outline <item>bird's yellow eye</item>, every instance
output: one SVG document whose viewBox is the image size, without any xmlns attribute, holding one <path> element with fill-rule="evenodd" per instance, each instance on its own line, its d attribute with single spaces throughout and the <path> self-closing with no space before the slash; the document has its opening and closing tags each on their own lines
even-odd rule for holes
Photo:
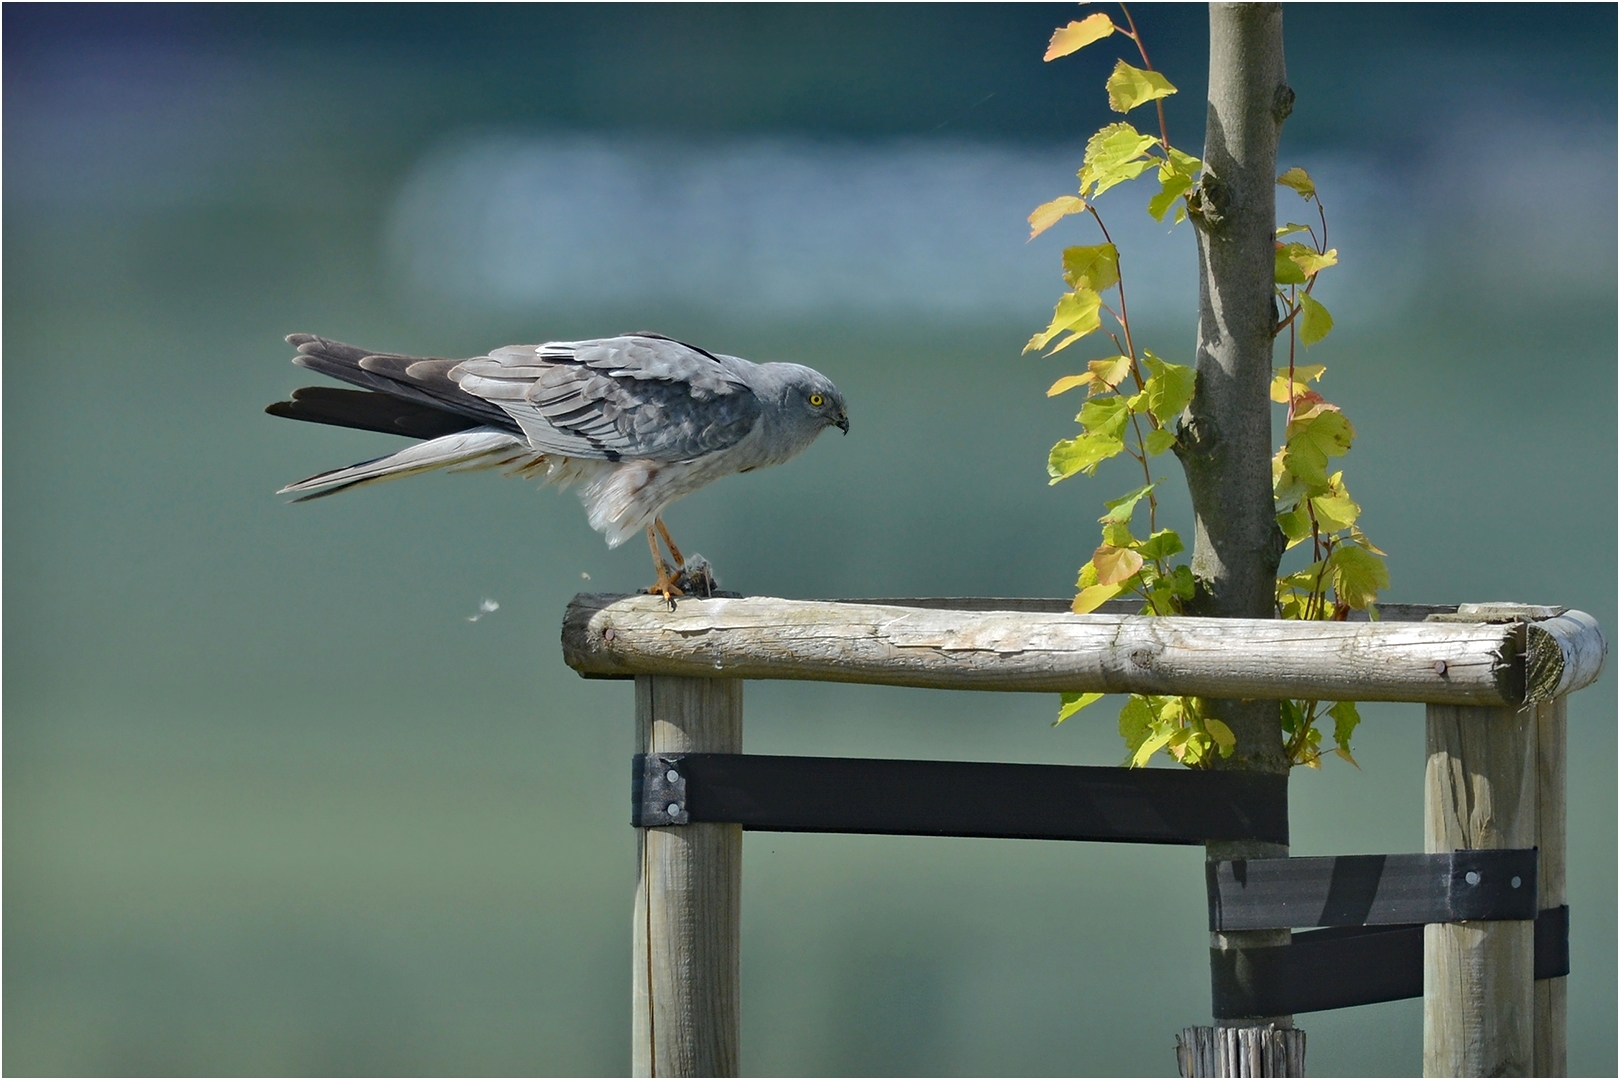
<svg viewBox="0 0 1620 1080">
<path fill-rule="evenodd" d="M 812 393 L 809 397 L 808 401 L 811 406 L 819 408 L 824 404 L 825 400 L 822 394 L 816 393 Z"/>
</svg>

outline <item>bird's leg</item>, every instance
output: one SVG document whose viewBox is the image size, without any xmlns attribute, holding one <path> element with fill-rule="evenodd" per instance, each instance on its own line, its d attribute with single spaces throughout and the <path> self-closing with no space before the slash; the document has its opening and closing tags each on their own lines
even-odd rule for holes
<svg viewBox="0 0 1620 1080">
<path fill-rule="evenodd" d="M 671 535 L 660 517 L 655 517 L 654 525 L 666 545 L 673 560 L 675 570 L 679 571 L 686 561 L 673 541 Z"/>
<path fill-rule="evenodd" d="M 674 606 L 674 595 L 684 595 L 683 590 L 676 585 L 670 568 L 665 562 L 658 546 L 658 541 L 653 528 L 648 526 L 646 533 L 656 570 L 657 578 L 654 584 L 647 589 L 647 594 L 660 594 L 673 610 Z"/>
</svg>

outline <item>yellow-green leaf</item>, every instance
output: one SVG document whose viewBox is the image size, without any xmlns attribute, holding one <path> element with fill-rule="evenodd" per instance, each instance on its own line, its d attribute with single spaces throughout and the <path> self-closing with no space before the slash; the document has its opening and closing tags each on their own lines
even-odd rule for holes
<svg viewBox="0 0 1620 1080">
<path fill-rule="evenodd" d="M 1366 608 L 1375 601 L 1379 591 L 1389 587 L 1388 572 L 1381 559 L 1357 545 L 1343 545 L 1336 548 L 1328 559 L 1330 577 L 1337 600 L 1355 609 Z"/>
<path fill-rule="evenodd" d="M 1119 280 L 1118 251 L 1114 244 L 1106 243 L 1101 245 L 1066 248 L 1063 253 L 1064 277 L 1073 288 L 1087 288 L 1100 292 L 1117 284 Z"/>
<path fill-rule="evenodd" d="M 1311 230 L 1309 226 L 1292 222 L 1290 222 L 1276 228 L 1275 235 L 1278 238 L 1298 232 L 1310 232 Z"/>
<path fill-rule="evenodd" d="M 1273 401 L 1284 404 L 1308 391 L 1310 382 L 1320 380 L 1325 371 L 1325 365 L 1296 365 L 1293 370 L 1293 380 L 1290 384 L 1288 367 L 1279 367 L 1275 369 L 1275 375 L 1270 388 L 1270 396 Z"/>
<path fill-rule="evenodd" d="M 1095 585 L 1084 588 L 1078 593 L 1071 605 L 1071 611 L 1076 614 L 1088 614 L 1122 592 L 1122 585 L 1116 584 L 1107 585 Z"/>
<path fill-rule="evenodd" d="M 1094 375 L 1090 371 L 1076 375 L 1066 376 L 1054 382 L 1047 392 L 1048 397 L 1057 396 L 1077 387 L 1089 385 L 1094 380 Z"/>
<path fill-rule="evenodd" d="M 1290 258 L 1308 278 L 1329 267 L 1338 264 L 1336 247 L 1320 253 L 1306 245 L 1294 242 L 1283 245 Z"/>
<path fill-rule="evenodd" d="M 1098 394 L 1114 389 L 1122 383 L 1131 371 L 1131 359 L 1126 356 L 1121 355 L 1089 361 L 1088 370 L 1093 380 L 1088 394 Z"/>
<path fill-rule="evenodd" d="M 1166 213 L 1175 204 L 1176 200 L 1191 190 L 1194 180 L 1192 175 L 1179 171 L 1167 163 L 1159 166 L 1160 192 L 1149 199 L 1148 211 L 1155 220 L 1162 221 Z"/>
<path fill-rule="evenodd" d="M 1124 400 L 1116 395 L 1086 401 L 1076 419 L 1088 433 L 1104 434 L 1117 439 L 1121 438 L 1130 415 Z"/>
<path fill-rule="evenodd" d="M 1037 207 L 1029 216 L 1028 221 L 1031 229 L 1030 238 L 1032 240 L 1064 217 L 1073 214 L 1083 212 L 1086 207 L 1084 200 L 1076 196 L 1061 196 Z"/>
<path fill-rule="evenodd" d="M 1175 445 L 1177 436 L 1165 426 L 1151 431 L 1145 436 L 1143 448 L 1149 456 L 1155 456 L 1162 453 Z"/>
<path fill-rule="evenodd" d="M 1099 519 L 1100 522 L 1130 522 L 1137 504 L 1151 493 L 1156 485 L 1149 484 L 1115 500 L 1105 502 L 1108 512 Z"/>
<path fill-rule="evenodd" d="M 1294 190 L 1304 198 L 1309 199 L 1315 196 L 1316 192 L 1313 182 L 1303 168 L 1293 167 L 1284 172 L 1277 180 L 1278 185 L 1289 187 Z"/>
<path fill-rule="evenodd" d="M 1088 140 L 1079 177 L 1081 193 L 1089 192 L 1094 197 L 1121 182 L 1134 178 L 1156 163 L 1157 159 L 1147 156 L 1147 150 L 1158 143 L 1154 137 L 1141 134 L 1128 123 L 1121 122 L 1103 127 Z"/>
<path fill-rule="evenodd" d="M 1073 21 L 1054 31 L 1043 59 L 1048 62 L 1073 53 L 1086 46 L 1113 34 L 1117 29 L 1106 13 L 1097 12 L 1081 20 Z"/>
<path fill-rule="evenodd" d="M 1155 71 L 1138 69 L 1119 59 L 1107 82 L 1110 107 L 1116 112 L 1127 113 L 1138 106 L 1177 93 L 1176 88 L 1161 74 Z"/>
<path fill-rule="evenodd" d="M 1166 745 L 1178 729 L 1171 728 L 1157 732 L 1144 741 L 1134 754 L 1131 760 L 1132 767 L 1144 767 L 1153 754 Z"/>
<path fill-rule="evenodd" d="M 1053 726 L 1057 726 L 1082 709 L 1102 698 L 1104 694 L 1094 693 L 1065 693 L 1061 695 L 1061 703 L 1059 712 Z"/>
<path fill-rule="evenodd" d="M 1359 516 L 1361 507 L 1347 495 L 1341 494 L 1313 497 L 1310 502 L 1319 524 L 1329 532 L 1349 528 Z"/>
<path fill-rule="evenodd" d="M 1043 348 L 1062 333 L 1069 332 L 1074 335 L 1069 341 L 1092 332 L 1101 327 L 1100 313 L 1101 297 L 1094 291 L 1082 289 L 1064 295 L 1056 304 L 1053 318 L 1047 330 L 1034 336 L 1026 346 L 1024 352 L 1036 351 Z M 1066 342 L 1060 348 L 1071 342 Z"/>
<path fill-rule="evenodd" d="M 1191 401 L 1196 384 L 1196 368 L 1167 363 L 1151 353 L 1144 353 L 1144 362 L 1151 374 L 1146 386 L 1149 410 L 1162 426 L 1170 426 Z"/>
<path fill-rule="evenodd" d="M 1218 747 L 1223 757 L 1230 756 L 1236 745 L 1236 737 L 1229 727 L 1221 720 L 1214 718 L 1206 718 L 1203 722 L 1208 733 Z"/>
<path fill-rule="evenodd" d="M 1059 441 L 1050 451 L 1048 469 L 1051 484 L 1055 484 L 1079 472 L 1093 474 L 1100 463 L 1122 451 L 1125 445 L 1119 438 L 1110 435 L 1084 434 L 1074 439 Z"/>
<path fill-rule="evenodd" d="M 1097 548 L 1091 561 L 1097 568 L 1099 583 L 1103 585 L 1121 584 L 1133 577 L 1142 567 L 1144 561 L 1141 555 L 1127 548 L 1110 546 L 1105 544 Z"/>
<path fill-rule="evenodd" d="M 1326 308 L 1307 293 L 1301 296 L 1302 310 L 1300 324 L 1300 340 L 1307 346 L 1312 345 L 1326 337 L 1333 327 L 1333 320 Z"/>
</svg>

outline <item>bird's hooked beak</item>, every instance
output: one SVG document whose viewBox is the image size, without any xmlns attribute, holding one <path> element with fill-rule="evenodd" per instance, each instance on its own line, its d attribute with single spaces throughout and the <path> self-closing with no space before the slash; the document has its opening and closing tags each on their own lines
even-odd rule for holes
<svg viewBox="0 0 1620 1080">
<path fill-rule="evenodd" d="M 847 414 L 840 414 L 838 418 L 833 422 L 837 426 L 843 434 L 848 435 L 850 425 Z"/>
</svg>

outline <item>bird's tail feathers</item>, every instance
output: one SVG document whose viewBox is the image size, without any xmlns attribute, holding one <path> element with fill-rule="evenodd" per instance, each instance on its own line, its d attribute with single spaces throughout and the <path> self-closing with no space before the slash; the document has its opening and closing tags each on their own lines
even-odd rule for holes
<svg viewBox="0 0 1620 1080">
<path fill-rule="evenodd" d="M 277 494 L 300 494 L 299 502 L 322 497 L 362 484 L 414 475 L 443 468 L 458 471 L 510 465 L 534 456 L 522 438 L 510 432 L 489 428 L 473 428 L 409 446 L 393 454 L 347 467 L 320 473 L 282 488 Z"/>
</svg>

